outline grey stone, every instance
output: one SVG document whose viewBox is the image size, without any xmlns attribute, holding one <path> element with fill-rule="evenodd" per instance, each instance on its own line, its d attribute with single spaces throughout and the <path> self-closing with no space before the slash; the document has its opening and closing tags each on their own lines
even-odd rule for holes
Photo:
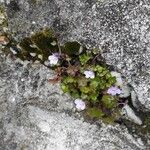
<svg viewBox="0 0 150 150">
<path fill-rule="evenodd" d="M 53 27 L 56 32 L 61 42 L 72 40 L 77 40 L 84 44 L 88 47 L 99 47 L 102 51 L 107 63 L 112 65 L 124 76 L 127 81 L 134 89 L 137 95 L 137 101 L 145 108 L 150 110 L 150 39 L 150 28 L 149 30 L 150 22 L 150 1 L 148 0 L 88 0 L 75 0 L 77 1 L 69 0 L 26 0 L 16 1 L 12 0 L 6 4 L 8 19 L 9 28 L 15 35 L 18 39 L 22 38 L 27 35 L 29 35 L 40 28 L 43 28 L 44 26 Z"/>
<path fill-rule="evenodd" d="M 19 40 L 46 26 L 51 27 L 56 31 L 59 39 L 62 43 L 69 40 L 76 40 L 90 48 L 99 47 L 108 64 L 113 65 L 117 71 L 121 73 L 128 84 L 132 86 L 137 97 L 135 106 L 144 110 L 150 110 L 150 34 L 149 30 L 150 20 L 150 0 L 105 0 L 50 0 L 7 0 L 2 2 L 5 6 L 8 18 L 8 28 L 15 38 Z M 116 149 L 133 150 L 149 149 L 149 145 L 144 145 L 142 141 L 130 134 L 124 126 L 117 125 L 115 126 L 98 126 L 82 121 L 82 118 L 78 119 L 78 114 L 74 113 L 73 103 L 68 95 L 63 94 L 60 89 L 58 84 L 52 85 L 48 83 L 48 79 L 53 77 L 54 73 L 38 63 L 34 64 L 27 61 L 23 63 L 18 59 L 6 57 L 2 53 L 0 56 L 0 142 L 0 149 L 4 150 L 15 149 L 19 150 L 22 149 L 32 150 L 37 149 L 47 150 L 51 149 L 62 150 L 62 149 L 69 150 L 87 149 L 95 150 L 99 149 L 110 150 Z"/>
<path fill-rule="evenodd" d="M 53 84 L 48 83 L 48 79 L 53 77 L 54 73 L 43 66 L 39 64 L 32 64 L 32 62 L 22 63 L 18 58 L 17 60 L 10 56 L 6 57 L 1 52 L 0 57 L 0 121 L 1 125 L 0 132 L 1 137 L 0 140 L 0 149 L 13 150 L 18 150 L 22 149 L 29 150 L 35 150 L 39 149 L 46 150 L 83 150 L 81 149 L 88 150 L 100 149 L 109 150 L 117 149 L 132 150 L 141 150 L 147 147 L 143 145 L 142 141 L 138 142 L 136 138 L 129 134 L 127 129 L 123 126 L 116 125 L 116 126 L 105 125 L 99 126 L 85 122 L 80 118 L 75 117 L 72 112 L 73 112 L 73 103 L 69 96 L 62 93 L 59 87 L 59 84 L 51 85 Z"/>
<path fill-rule="evenodd" d="M 80 116 L 80 118 L 75 117 L 73 110 L 73 102 L 68 95 L 63 94 L 60 89 L 59 84 L 53 85 L 46 81 L 54 76 L 53 72 L 41 65 L 36 65 L 31 62 L 24 64 L 18 59 L 0 54 L 0 122 L 0 149 L 5 150 L 38 150 L 85 150 L 96 150 L 100 149 L 109 150 L 140 150 L 148 148 L 148 146 L 144 145 L 142 139 L 136 138 L 129 133 L 125 126 L 116 125 L 114 126 L 101 124 L 101 127 L 95 124 L 91 124 L 82 120 Z"/>
<path fill-rule="evenodd" d="M 142 120 L 137 116 L 136 115 L 132 109 L 127 103 L 123 108 L 122 110 L 125 115 L 126 115 L 128 119 L 133 121 L 134 122 L 139 125 L 142 125 Z"/>
</svg>

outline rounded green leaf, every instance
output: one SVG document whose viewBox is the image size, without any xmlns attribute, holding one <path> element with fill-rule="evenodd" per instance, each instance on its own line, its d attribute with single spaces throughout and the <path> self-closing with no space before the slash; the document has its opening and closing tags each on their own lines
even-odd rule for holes
<svg viewBox="0 0 150 150">
<path fill-rule="evenodd" d="M 111 109 L 117 106 L 117 101 L 114 96 L 108 95 L 103 95 L 102 100 L 101 100 L 104 106 L 107 108 Z"/>
<path fill-rule="evenodd" d="M 61 86 L 62 91 L 65 93 L 69 92 L 70 91 L 68 86 L 62 83 Z"/>
<path fill-rule="evenodd" d="M 89 93 L 90 92 L 90 88 L 88 87 L 81 87 L 80 90 L 82 93 Z"/>
<path fill-rule="evenodd" d="M 87 63 L 91 58 L 91 55 L 89 54 L 82 54 L 84 55 L 80 55 L 79 58 L 81 64 L 83 65 Z"/>
</svg>

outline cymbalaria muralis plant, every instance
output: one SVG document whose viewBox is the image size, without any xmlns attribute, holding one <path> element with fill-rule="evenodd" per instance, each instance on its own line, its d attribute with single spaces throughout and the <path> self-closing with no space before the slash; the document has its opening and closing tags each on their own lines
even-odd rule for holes
<svg viewBox="0 0 150 150">
<path fill-rule="evenodd" d="M 64 93 L 70 94 L 74 99 L 75 106 L 78 111 L 83 111 L 85 116 L 92 119 L 100 119 L 107 123 L 112 123 L 120 117 L 121 103 L 122 105 L 123 101 L 119 96 L 122 91 L 119 86 L 115 85 L 116 81 L 116 77 L 114 77 L 111 73 L 110 67 L 107 65 L 97 49 L 89 50 L 86 47 L 75 41 L 65 43 L 64 45 L 60 45 L 59 41 L 52 30 L 48 29 L 44 29 L 36 33 L 30 37 L 25 38 L 18 44 L 17 49 L 12 49 L 16 51 L 15 55 L 19 57 L 20 59 L 25 60 L 39 61 L 43 64 L 49 68 L 53 69 L 57 73 L 55 78 L 48 81 L 52 83 L 60 82 L 60 86 Z"/>
</svg>

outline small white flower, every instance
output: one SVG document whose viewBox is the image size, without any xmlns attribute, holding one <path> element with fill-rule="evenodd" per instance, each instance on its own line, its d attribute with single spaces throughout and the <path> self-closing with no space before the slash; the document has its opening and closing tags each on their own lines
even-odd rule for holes
<svg viewBox="0 0 150 150">
<path fill-rule="evenodd" d="M 53 54 L 54 55 L 50 55 L 48 58 L 50 62 L 51 65 L 56 65 L 58 62 L 58 57 L 57 56 Z"/>
<path fill-rule="evenodd" d="M 92 71 L 84 71 L 84 73 L 87 79 L 88 78 L 93 78 L 91 79 L 95 78 L 95 73 Z"/>
<path fill-rule="evenodd" d="M 76 99 L 74 102 L 76 106 L 76 108 L 80 111 L 85 109 L 86 107 L 85 102 L 80 99 Z"/>
</svg>

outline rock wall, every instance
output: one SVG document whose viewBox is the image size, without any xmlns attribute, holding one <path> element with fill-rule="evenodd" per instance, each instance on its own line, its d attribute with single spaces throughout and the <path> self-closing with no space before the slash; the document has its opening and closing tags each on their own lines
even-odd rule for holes
<svg viewBox="0 0 150 150">
<path fill-rule="evenodd" d="M 90 150 L 98 149 L 111 150 L 138 150 L 145 149 L 149 145 L 146 146 L 140 137 L 137 137 L 130 134 L 129 133 L 125 126 L 115 125 L 116 126 L 106 125 L 98 125 L 83 121 L 83 118 L 78 116 L 80 115 L 73 108 L 73 102 L 68 95 L 64 95 L 60 90 L 59 85 L 55 85 L 49 84 L 47 80 L 53 76 L 53 72 L 52 72 L 43 66 L 22 62 L 6 56 L 0 53 L 0 128 L 0 149 L 3 150 Z"/>
<path fill-rule="evenodd" d="M 39 29 L 47 26 L 53 27 L 62 43 L 69 40 L 76 40 L 84 44 L 88 47 L 99 47 L 108 64 L 113 65 L 118 72 L 122 73 L 125 79 L 131 86 L 137 97 L 135 101 L 137 108 L 143 111 L 150 110 L 150 34 L 149 30 L 150 20 L 150 0 L 75 0 L 77 1 L 70 0 L 6 0 L 1 2 L 6 10 L 8 18 L 8 29 L 15 38 L 19 40 L 24 37 L 31 34 Z M 34 64 L 26 62 L 22 63 L 17 59 L 12 56 L 6 57 L 1 53 L 0 56 L 0 134 L 0 149 L 5 150 L 17 150 L 24 149 L 35 150 L 33 149 L 46 150 L 52 149 L 61 150 L 103 149 L 134 150 L 149 149 L 149 140 L 147 135 L 147 142 L 142 141 L 140 138 L 130 134 L 125 126 L 115 125 L 117 126 L 101 126 L 84 122 L 82 117 L 74 110 L 72 101 L 69 96 L 62 94 L 59 85 L 50 85 L 47 80 L 54 75 L 52 71 L 38 64 Z"/>
<path fill-rule="evenodd" d="M 137 102 L 139 103 L 147 109 L 150 109 L 150 39 L 150 28 L 149 30 L 150 22 L 150 4 L 149 0 L 99 0 L 78 0 L 74 1 L 66 0 L 50 0 L 52 1 L 44 0 L 43 1 L 37 0 L 24 0 L 18 1 L 12 0 L 6 4 L 7 13 L 8 17 L 8 22 L 9 28 L 14 34 L 19 39 L 25 36 L 30 34 L 36 30 L 45 26 L 53 27 L 62 42 L 70 40 L 77 40 L 82 43 L 90 47 L 99 47 L 103 51 L 103 55 L 108 63 L 114 66 L 124 76 L 127 81 L 134 89 L 137 95 Z"/>
</svg>

